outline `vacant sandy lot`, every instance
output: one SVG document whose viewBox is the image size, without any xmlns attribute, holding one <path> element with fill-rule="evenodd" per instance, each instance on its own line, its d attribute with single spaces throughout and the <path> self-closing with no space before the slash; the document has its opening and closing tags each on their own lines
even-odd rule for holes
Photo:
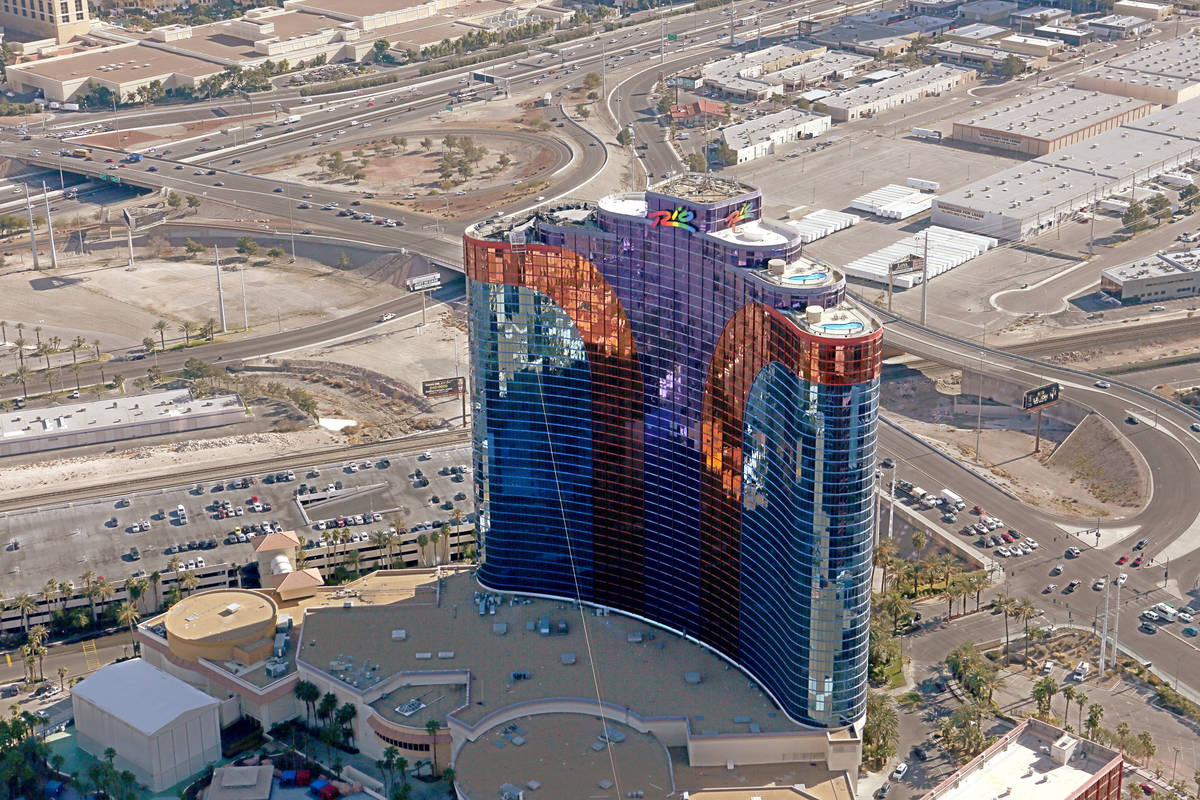
<svg viewBox="0 0 1200 800">
<path fill-rule="evenodd" d="M 180 337 L 175 328 L 186 319 L 201 326 L 208 318 L 219 318 L 214 263 L 137 257 L 135 268 L 127 268 L 125 257 L 115 256 L 87 256 L 88 265 L 63 267 L 56 271 L 16 271 L 0 275 L 0 319 L 7 320 L 10 339 L 16 322 L 24 322 L 28 329 L 40 324 L 44 336 L 56 335 L 68 342 L 78 334 L 89 342 L 99 338 L 105 350 L 119 349 L 140 343 L 157 319 L 166 318 L 171 324 L 167 339 Z M 262 257 L 251 259 L 249 268 L 237 257 L 221 271 L 229 330 L 241 330 L 243 317 L 242 277 L 245 281 L 245 302 L 252 331 L 274 331 L 277 325 L 289 328 L 343 315 L 348 311 L 379 303 L 398 290 L 367 283 L 349 275 L 301 258 L 294 266 L 281 259 L 272 263 Z"/>
<path fill-rule="evenodd" d="M 398 134 L 395 138 L 404 140 L 404 146 L 387 137 L 365 142 L 348 142 L 343 147 L 313 148 L 288 161 L 256 167 L 253 172 L 313 186 L 353 186 L 356 190 L 402 196 L 409 193 L 426 194 L 440 184 L 439 166 L 442 156 L 442 137 L 422 132 Z M 482 133 L 472 137 L 475 144 L 486 149 L 486 154 L 471 166 L 471 178 L 454 174 L 454 190 L 475 191 L 511 184 L 513 180 L 522 180 L 545 171 L 554 163 L 555 155 L 551 148 L 521 139 L 509 138 L 500 134 Z M 335 152 L 340 153 L 346 165 L 365 172 L 367 176 L 358 182 L 319 163 L 328 161 Z M 502 156 L 507 156 L 507 165 L 501 165 Z"/>
</svg>

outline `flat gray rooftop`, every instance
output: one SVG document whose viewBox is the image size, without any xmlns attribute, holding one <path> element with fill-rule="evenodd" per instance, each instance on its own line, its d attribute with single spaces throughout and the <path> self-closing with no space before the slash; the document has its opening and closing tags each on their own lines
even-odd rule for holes
<svg viewBox="0 0 1200 800">
<path fill-rule="evenodd" d="M 1083 77 L 1088 78 L 1177 89 L 1200 82 L 1200 38 L 1194 34 L 1152 45 L 1145 50 L 1135 50 L 1104 65 L 1084 73 Z"/>
<path fill-rule="evenodd" d="M 1054 140 L 1100 122 L 1126 113 L 1137 108 L 1153 109 L 1155 105 L 1143 100 L 1065 87 L 1056 87 L 1015 99 L 1002 106 L 992 107 L 956 123 L 964 126 L 1011 133 L 1036 140 Z"/>
<path fill-rule="evenodd" d="M 693 732 L 749 733 L 754 723 L 764 732 L 800 731 L 746 675 L 699 644 L 619 613 L 597 617 L 592 609 L 580 610 L 565 602 L 503 596 L 494 613 L 479 614 L 477 602 L 480 589 L 472 574 L 462 573 L 443 579 L 439 604 L 401 604 L 313 610 L 304 618 L 302 661 L 323 671 L 332 663 L 352 659 L 353 663 L 377 665 L 380 682 L 401 672 L 415 675 L 432 671 L 462 670 L 470 672 L 470 702 L 454 714 L 470 726 L 506 706 L 549 698 L 596 698 L 592 667 L 604 702 L 622 705 L 643 716 L 687 717 Z M 390 701 L 397 705 L 437 687 L 413 686 L 411 691 L 390 690 Z M 542 635 L 536 630 L 540 618 L 549 617 L 552 632 L 564 621 L 568 632 Z M 392 630 L 405 629 L 408 638 L 393 641 Z M 513 672 L 528 672 L 528 679 L 512 680 Z M 700 683 L 688 682 L 687 673 L 697 673 Z M 494 631 L 497 623 L 507 626 L 503 635 Z M 586 623 L 590 642 L 581 633 Z M 569 653 L 574 663 L 563 663 Z"/>
<path fill-rule="evenodd" d="M 1005 170 L 942 195 L 934 202 L 966 207 L 989 213 L 1028 217 L 1057 208 L 1067 201 L 1095 191 L 1100 199 L 1120 181 L 1144 180 L 1151 176 L 1163 162 L 1171 164 L 1196 153 L 1200 142 L 1200 98 L 1175 105 L 1086 140 Z M 1013 208 L 1014 200 L 1022 205 Z"/>
<path fill-rule="evenodd" d="M 757 118 L 751 119 L 723 128 L 722 134 L 729 146 L 736 149 L 748 147 L 769 138 L 771 133 L 779 130 L 806 124 L 827 116 L 815 112 L 798 109 L 788 109 Z"/>
<path fill-rule="evenodd" d="M 1191 249 L 1159 253 L 1147 258 L 1140 259 L 1103 270 L 1102 274 L 1121 283 L 1136 278 L 1145 279 L 1170 275 L 1189 274 L 1200 271 L 1200 247 Z"/>
<path fill-rule="evenodd" d="M 827 100 L 826 105 L 830 107 L 847 108 L 869 104 L 894 95 L 902 94 L 936 84 L 958 75 L 974 73 L 973 69 L 953 65 L 939 64 L 914 70 L 872 85 L 864 85 Z"/>
<path fill-rule="evenodd" d="M 240 398 L 235 395 L 224 395 L 204 398 L 194 398 L 189 390 L 183 389 L 120 397 L 98 401 L 68 400 L 63 404 L 46 408 L 24 409 L 0 415 L 0 434 L 7 442 L 16 438 L 29 439 L 44 435 L 72 432 L 94 431 L 106 428 L 186 417 L 197 417 L 243 407 Z"/>
</svg>

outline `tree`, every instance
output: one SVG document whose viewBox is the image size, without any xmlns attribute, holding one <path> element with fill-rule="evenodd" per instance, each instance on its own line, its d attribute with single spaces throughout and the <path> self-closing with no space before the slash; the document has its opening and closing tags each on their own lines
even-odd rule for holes
<svg viewBox="0 0 1200 800">
<path fill-rule="evenodd" d="M 283 257 L 285 253 L 281 248 L 277 247 L 273 247 L 267 251 L 267 256 L 272 259 L 277 259 Z"/>
<path fill-rule="evenodd" d="M 927 542 L 927 534 L 922 530 L 918 530 L 914 532 L 912 537 L 913 551 L 915 555 L 919 555 L 924 548 Z"/>
<path fill-rule="evenodd" d="M 592 90 L 600 88 L 602 84 L 602 78 L 598 73 L 590 72 L 583 77 L 582 84 L 585 89 Z"/>
<path fill-rule="evenodd" d="M 394 60 L 388 52 L 390 48 L 390 43 L 385 39 L 379 39 L 372 44 L 374 58 L 378 62 L 390 62 Z"/>
<path fill-rule="evenodd" d="M 1069 713 L 1069 708 L 1071 703 L 1075 698 L 1076 694 L 1075 690 L 1072 686 L 1069 685 L 1062 687 L 1060 693 L 1063 697 L 1065 702 L 1064 709 L 1064 713 L 1062 718 L 1064 726 L 1068 723 Z"/>
<path fill-rule="evenodd" d="M 1129 738 L 1131 731 L 1127 722 L 1122 721 L 1115 727 L 1116 740 L 1120 751 L 1123 755 L 1129 742 Z"/>
<path fill-rule="evenodd" d="M 1151 758 L 1156 754 L 1156 747 L 1151 734 L 1147 731 L 1141 731 L 1137 736 L 1137 742 L 1139 746 L 1140 753 L 1143 758 L 1143 763 L 1148 766 Z"/>
<path fill-rule="evenodd" d="M 167 198 L 167 205 L 173 210 L 177 210 L 182 206 L 183 202 L 179 195 L 174 192 L 169 192 Z"/>
<path fill-rule="evenodd" d="M 912 603 L 896 588 L 892 588 L 881 595 L 879 606 L 881 611 L 891 619 L 893 635 L 899 632 L 899 620 L 909 617 L 913 611 Z"/>
<path fill-rule="evenodd" d="M 616 136 L 617 143 L 623 147 L 628 147 L 632 142 L 633 138 L 631 133 L 628 128 L 622 128 Z"/>
<path fill-rule="evenodd" d="M 14 379 L 22 385 L 23 399 L 28 400 L 27 382 L 34 375 L 31 369 L 23 364 L 20 364 L 14 372 Z"/>
<path fill-rule="evenodd" d="M 160 603 L 158 591 L 161 580 L 161 573 L 156 570 L 148 575 L 148 581 L 154 590 L 154 606 L 156 610 Z"/>
<path fill-rule="evenodd" d="M 1086 730 L 1088 738 L 1095 739 L 1099 736 L 1102 721 L 1104 714 L 1104 707 L 1097 703 L 1093 703 L 1088 706 L 1088 716 L 1085 730 Z"/>
<path fill-rule="evenodd" d="M 432 149 L 434 143 L 431 137 L 427 136 L 421 139 L 420 144 L 421 148 L 425 151 L 428 151 Z"/>
<path fill-rule="evenodd" d="M 999 66 L 999 73 L 1005 77 L 1010 79 L 1019 75 L 1025 71 L 1025 65 L 1021 58 L 1014 54 L 1010 54 L 1003 60 Z"/>
<path fill-rule="evenodd" d="M 1016 614 L 1022 621 L 1024 625 L 1025 640 L 1024 645 L 1024 660 L 1028 664 L 1028 653 L 1030 641 L 1029 630 L 1029 621 L 1039 615 L 1038 612 L 1032 601 L 1028 598 L 1021 598 L 1017 603 Z"/>
<path fill-rule="evenodd" d="M 1084 709 L 1088 704 L 1088 696 L 1080 689 L 1076 689 L 1074 693 L 1075 702 L 1078 708 L 1079 717 L 1078 722 L 1078 729 L 1082 729 L 1083 721 L 1082 717 Z M 1064 727 L 1067 723 L 1067 719 L 1064 715 Z"/>
<path fill-rule="evenodd" d="M 60 691 L 65 691 L 65 680 L 69 672 L 68 668 L 65 666 L 59 666 L 57 669 L 57 673 L 60 683 Z"/>
<path fill-rule="evenodd" d="M 185 319 L 178 327 L 178 331 L 184 335 L 185 339 L 185 347 L 190 343 L 190 336 L 194 334 L 196 329 L 196 323 Z"/>
<path fill-rule="evenodd" d="M 343 249 L 339 254 L 337 265 L 339 269 L 348 269 L 352 266 L 351 261 L 347 253 Z"/>
<path fill-rule="evenodd" d="M 1034 686 L 1032 690 L 1032 696 L 1037 706 L 1039 716 L 1045 718 L 1049 716 L 1052 698 L 1058 693 L 1059 689 L 1058 685 L 1052 677 L 1046 676 L 1039 680 Z"/>
<path fill-rule="evenodd" d="M 165 350 L 165 330 L 169 327 L 169 323 L 163 319 L 158 319 L 151 328 L 159 333 L 161 349 Z M 153 346 L 146 348 L 149 351 L 153 350 Z M 145 340 L 144 338 L 143 345 L 145 345 Z"/>
<path fill-rule="evenodd" d="M 684 160 L 687 167 L 691 172 L 703 172 L 707 171 L 707 161 L 703 154 L 699 152 L 691 152 L 686 155 Z"/>
<path fill-rule="evenodd" d="M 201 201 L 196 196 L 189 195 L 186 199 L 186 203 L 188 208 L 194 210 L 198 208 L 201 204 Z"/>
<path fill-rule="evenodd" d="M 22 592 L 13 599 L 11 607 L 19 611 L 22 619 L 22 627 L 28 637 L 29 631 L 29 615 L 36 612 L 38 607 L 37 601 L 33 597 L 27 593 Z"/>
<path fill-rule="evenodd" d="M 437 755 L 437 739 L 440 728 L 440 723 L 435 719 L 431 719 L 426 722 L 425 728 L 430 737 L 430 750 L 433 766 L 433 772 L 435 779 L 439 773 Z"/>
<path fill-rule="evenodd" d="M 184 245 L 184 248 L 187 254 L 191 256 L 195 256 L 206 251 L 206 246 L 201 244 L 190 238 L 186 238 Z"/>
<path fill-rule="evenodd" d="M 191 571 L 184 571 L 180 577 L 179 584 L 188 595 L 197 588 L 199 581 L 198 575 Z"/>
<path fill-rule="evenodd" d="M 896 753 L 896 748 L 899 736 L 899 721 L 893 700 L 889 695 L 869 690 L 866 703 L 866 715 L 863 730 L 863 757 L 877 765 L 881 765 Z"/>
<path fill-rule="evenodd" d="M 664 95 L 659 100 L 656 106 L 656 110 L 659 115 L 666 116 L 670 114 L 672 105 L 670 96 Z"/>
<path fill-rule="evenodd" d="M 116 619 L 119 624 L 128 626 L 131 638 L 131 648 L 136 654 L 136 641 L 134 637 L 135 629 L 136 624 L 140 618 L 140 614 L 134 604 L 127 602 L 123 602 L 117 609 Z"/>
<path fill-rule="evenodd" d="M 258 253 L 260 248 L 257 242 L 247 234 L 239 237 L 236 243 L 236 251 L 246 257 L 252 257 Z"/>
</svg>

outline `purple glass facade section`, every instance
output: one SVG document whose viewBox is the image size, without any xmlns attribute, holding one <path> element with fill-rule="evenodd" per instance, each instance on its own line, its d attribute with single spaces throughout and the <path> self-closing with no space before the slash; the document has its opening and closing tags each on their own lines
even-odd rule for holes
<svg viewBox="0 0 1200 800">
<path fill-rule="evenodd" d="M 792 486 L 801 471 L 810 482 L 822 464 L 821 486 L 841 488 L 845 468 L 857 481 L 873 469 L 877 348 L 816 339 L 777 312 L 836 307 L 845 299 L 845 280 L 837 276 L 817 285 L 782 286 L 763 276 L 770 260 L 799 261 L 803 244 L 779 226 L 736 228 L 761 216 L 762 194 L 751 190 L 705 203 L 648 191 L 645 217 L 612 212 L 602 206 L 581 222 L 544 215 L 522 229 L 521 245 L 498 245 L 527 273 L 484 271 L 477 264 L 492 244 L 467 237 L 471 305 L 477 489 L 481 526 L 481 583 L 498 590 L 571 596 L 559 588 L 566 562 L 547 558 L 556 527 L 581 541 L 574 568 L 590 588 L 582 599 L 632 612 L 695 637 L 749 668 L 794 720 L 830 728 L 858 718 L 865 684 L 865 602 L 859 589 L 869 589 L 870 503 L 856 499 L 844 507 L 854 512 L 853 526 L 834 521 L 831 535 L 823 528 L 843 504 L 817 489 Z M 571 514 L 562 507 L 565 467 L 541 477 L 554 416 L 569 418 L 577 381 L 590 380 L 593 408 L 605 395 L 629 397 L 628 419 L 610 425 L 641 456 L 637 471 L 622 468 L 611 483 L 638 484 L 636 511 L 622 507 L 625 531 Z M 627 322 L 631 379 L 615 392 L 590 347 L 585 320 L 597 308 L 580 287 L 602 283 Z M 769 446 L 775 497 L 791 491 L 795 505 L 744 511 L 740 486 L 743 427 Z M 821 629 L 813 645 L 802 637 L 776 642 L 743 613 L 749 603 L 765 620 L 793 612 L 817 585 L 825 603 L 793 621 L 798 630 Z M 579 346 L 564 340 L 552 363 L 563 364 L 586 351 L 588 359 L 550 370 L 547 347 L 514 344 L 514 331 L 532 341 L 540 326 L 561 332 L 562 326 L 539 297 L 547 298 L 577 323 Z M 613 460 L 595 434 L 560 428 L 551 460 L 572 449 L 593 468 Z M 541 251 L 557 251 L 581 264 L 557 293 L 530 276 L 539 274 L 534 258 Z M 785 585 L 763 587 L 764 595 L 746 594 L 740 581 L 758 581 L 783 562 L 762 544 L 802 556 L 806 572 L 789 566 Z M 591 484 L 594 504 L 626 502 L 579 469 L 571 486 L 583 508 Z M 619 557 L 639 580 L 608 580 L 616 571 L 591 544 L 611 540 L 629 543 Z M 718 465 L 704 443 L 714 441 L 714 420 L 721 425 L 722 446 L 738 452 Z M 851 351 L 862 365 L 849 383 L 832 380 Z M 748 414 L 743 413 L 754 377 L 771 363 L 779 367 L 763 381 Z M 543 498 L 525 485 L 560 486 L 558 504 L 542 507 Z M 793 645 L 830 654 L 814 661 L 785 653 Z M 515 352 L 544 354 L 518 369 Z M 856 609 L 835 619 L 829 610 L 836 601 Z M 712 414 L 716 396 L 738 413 Z M 749 537 L 746 560 L 740 554 L 739 537 Z M 819 431 L 811 427 L 814 410 L 825 421 Z M 527 296 L 504 286 L 538 292 Z M 535 545 L 534 528 L 546 541 Z"/>
</svg>

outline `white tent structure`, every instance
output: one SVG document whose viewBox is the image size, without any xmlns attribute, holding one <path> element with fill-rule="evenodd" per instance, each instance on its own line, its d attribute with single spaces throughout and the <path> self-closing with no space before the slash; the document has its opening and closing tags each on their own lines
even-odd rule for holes
<svg viewBox="0 0 1200 800">
<path fill-rule="evenodd" d="M 190 777 L 221 757 L 219 714 L 219 701 L 139 658 L 106 666 L 72 687 L 72 702 L 79 746 L 97 759 L 103 759 L 105 749 L 111 747 L 118 753 L 113 763 L 117 768 L 130 770 L 155 793 Z"/>
</svg>

